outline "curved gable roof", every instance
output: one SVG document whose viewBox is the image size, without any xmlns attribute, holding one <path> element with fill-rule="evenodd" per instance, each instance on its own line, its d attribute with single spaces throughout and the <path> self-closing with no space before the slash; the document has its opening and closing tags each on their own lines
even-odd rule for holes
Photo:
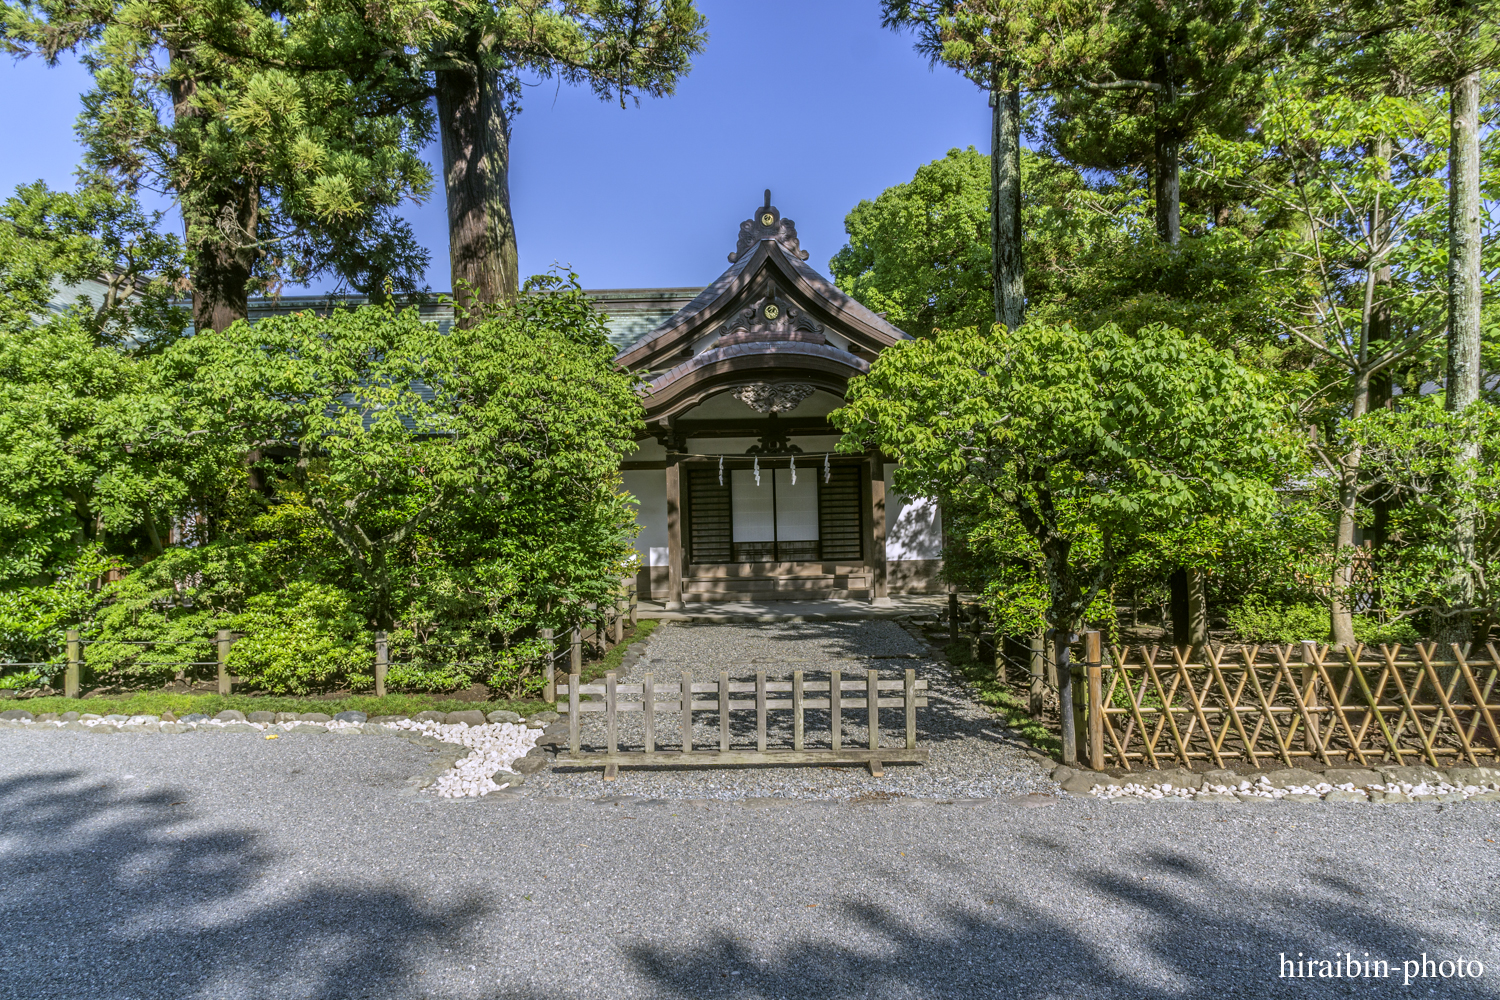
<svg viewBox="0 0 1500 1000">
<path fill-rule="evenodd" d="M 828 345 L 868 364 L 879 351 L 909 336 L 838 289 L 834 283 L 805 263 L 806 252 L 799 249 L 793 221 L 782 217 L 770 202 L 768 197 L 758 216 L 742 224 L 739 248 L 730 257 L 732 264 L 718 278 L 650 334 L 616 356 L 617 363 L 625 368 L 659 371 L 676 368 L 698 354 L 732 343 L 778 344 L 791 340 Z"/>
</svg>

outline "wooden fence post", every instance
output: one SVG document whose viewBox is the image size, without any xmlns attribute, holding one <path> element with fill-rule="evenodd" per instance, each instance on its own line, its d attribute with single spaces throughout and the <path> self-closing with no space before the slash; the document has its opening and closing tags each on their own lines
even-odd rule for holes
<svg viewBox="0 0 1500 1000">
<path fill-rule="evenodd" d="M 655 718 L 655 681 L 653 673 L 649 672 L 644 675 L 643 684 L 644 748 L 646 753 L 654 753 L 656 749 Z"/>
<path fill-rule="evenodd" d="M 570 674 L 568 687 L 569 703 L 568 717 L 569 723 L 569 742 L 571 752 L 575 754 L 580 753 L 580 673 L 574 672 Z"/>
<path fill-rule="evenodd" d="M 1316 663 L 1317 657 L 1317 643 L 1313 640 L 1301 640 L 1301 659 L 1305 665 L 1302 671 L 1302 698 L 1309 711 L 1307 715 L 1308 722 L 1304 737 L 1304 748 L 1316 755 L 1321 747 L 1321 733 L 1320 716 L 1311 710 L 1318 704 Z"/>
<path fill-rule="evenodd" d="M 574 625 L 571 635 L 570 660 L 570 674 L 581 674 L 582 660 L 582 632 L 581 625 Z"/>
<path fill-rule="evenodd" d="M 66 631 L 67 653 L 64 684 L 64 696 L 71 699 L 80 697 L 81 687 L 81 642 L 79 630 L 71 629 Z"/>
<path fill-rule="evenodd" d="M 1044 666 L 1045 662 L 1044 639 L 1041 634 L 1030 636 L 1029 643 L 1029 670 L 1030 678 L 1029 701 L 1029 714 L 1034 719 L 1040 719 L 1044 709 Z"/>
<path fill-rule="evenodd" d="M 906 748 L 913 751 L 916 747 L 916 692 L 915 669 L 907 668 L 905 672 L 904 685 L 904 696 Z"/>
<path fill-rule="evenodd" d="M 232 688 L 227 663 L 229 652 L 233 640 L 229 630 L 218 630 L 216 639 L 218 675 L 217 673 L 218 689 L 218 695 L 225 696 L 230 695 Z"/>
<path fill-rule="evenodd" d="M 620 598 L 616 597 L 612 602 L 611 606 L 614 613 L 614 617 L 612 627 L 612 642 L 617 645 L 624 640 L 624 617 L 622 611 Z"/>
<path fill-rule="evenodd" d="M 804 674 L 802 670 L 793 670 L 793 750 L 801 752 L 804 748 L 804 708 L 803 704 L 804 680 Z"/>
<path fill-rule="evenodd" d="M 629 624 L 633 630 L 638 624 L 638 595 L 633 589 L 629 596 Z"/>
<path fill-rule="evenodd" d="M 1103 726 L 1101 637 L 1099 631 L 1089 631 L 1084 634 L 1087 677 L 1087 699 L 1088 763 L 1093 770 L 1102 771 L 1105 765 Z"/>
<path fill-rule="evenodd" d="M 555 660 L 556 662 L 556 647 L 554 630 L 550 628 L 542 628 L 539 635 L 546 645 L 546 659 L 544 671 L 544 686 L 543 697 L 544 701 L 550 704 L 557 704 Z"/>
<path fill-rule="evenodd" d="M 388 638 L 384 630 L 375 632 L 374 642 L 375 656 L 375 665 L 374 676 L 376 697 L 386 697 L 386 684 L 389 662 Z"/>
</svg>

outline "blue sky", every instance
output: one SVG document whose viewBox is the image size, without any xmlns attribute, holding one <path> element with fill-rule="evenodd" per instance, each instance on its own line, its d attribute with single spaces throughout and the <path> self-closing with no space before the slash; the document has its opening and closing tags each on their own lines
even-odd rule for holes
<svg viewBox="0 0 1500 1000">
<path fill-rule="evenodd" d="M 511 186 L 523 275 L 544 270 L 556 261 L 573 266 L 586 287 L 608 288 L 706 285 L 725 268 L 740 223 L 759 205 L 766 186 L 783 213 L 796 221 L 803 246 L 821 271 L 844 242 L 843 217 L 860 200 L 911 177 L 917 166 L 962 145 L 989 150 L 989 115 L 984 93 L 949 69 L 932 69 L 912 48 L 911 37 L 881 28 L 877 0 L 698 0 L 709 21 L 709 43 L 674 96 L 622 110 L 583 90 L 544 83 L 527 89 L 524 111 L 514 124 Z M 70 187 L 79 152 L 72 128 L 88 78 L 75 63 L 50 69 L 34 59 L 0 66 L 0 134 L 9 137 L 0 153 L 0 191 L 40 178 L 57 187 Z M 426 279 L 438 291 L 449 287 L 444 208 L 440 183 L 430 201 L 403 209 L 434 258 Z M 433 146 L 428 161 L 440 167 L 440 152 Z"/>
</svg>

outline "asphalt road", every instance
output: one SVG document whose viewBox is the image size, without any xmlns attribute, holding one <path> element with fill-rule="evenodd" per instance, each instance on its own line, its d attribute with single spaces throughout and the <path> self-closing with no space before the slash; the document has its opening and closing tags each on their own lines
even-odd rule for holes
<svg viewBox="0 0 1500 1000">
<path fill-rule="evenodd" d="M 771 807 L 710 802 L 441 801 L 405 783 L 427 767 L 428 751 L 391 738 L 265 740 L 251 735 L 116 736 L 0 730 L 0 997 L 215 998 L 816 998 L 1500 996 L 1500 804 L 1421 805 L 1108 803 L 1091 799 L 994 800 L 975 805 L 796 803 Z M 1389 961 L 1391 979 L 1280 978 L 1280 955 L 1333 960 L 1336 953 Z M 1403 980 L 1402 961 L 1482 961 L 1484 976 Z"/>
</svg>

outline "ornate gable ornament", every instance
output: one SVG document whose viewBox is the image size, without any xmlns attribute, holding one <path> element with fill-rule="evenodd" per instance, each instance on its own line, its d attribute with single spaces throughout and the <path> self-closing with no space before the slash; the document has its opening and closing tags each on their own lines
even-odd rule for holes
<svg viewBox="0 0 1500 1000">
<path fill-rule="evenodd" d="M 724 347 L 739 343 L 777 341 L 801 341 L 819 344 L 828 343 L 822 326 L 774 290 L 770 294 L 735 312 L 719 329 L 713 343 L 713 347 Z"/>
<path fill-rule="evenodd" d="M 741 223 L 736 251 L 728 255 L 729 263 L 736 262 L 762 240 L 773 239 L 780 243 L 784 249 L 799 260 L 806 261 L 810 254 L 800 248 L 793 220 L 782 218 L 778 210 L 771 203 L 771 192 L 766 188 L 764 205 L 749 219 Z"/>
<path fill-rule="evenodd" d="M 795 409 L 803 400 L 812 395 L 815 389 L 812 385 L 797 383 L 771 383 L 759 382 L 738 387 L 732 393 L 734 397 L 759 413 L 773 415 Z"/>
</svg>

